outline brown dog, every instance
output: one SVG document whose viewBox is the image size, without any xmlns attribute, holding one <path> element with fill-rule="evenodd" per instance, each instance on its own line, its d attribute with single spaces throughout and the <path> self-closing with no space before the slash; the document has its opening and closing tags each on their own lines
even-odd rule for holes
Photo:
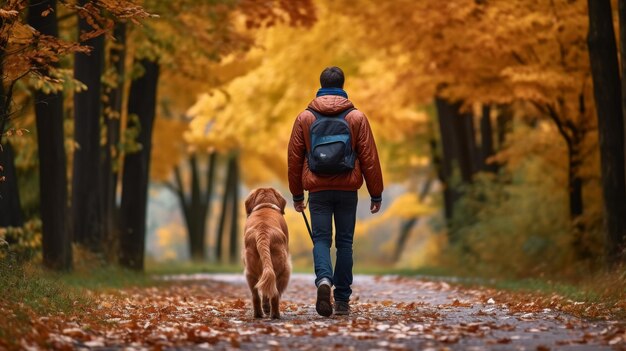
<svg viewBox="0 0 626 351">
<path fill-rule="evenodd" d="M 272 188 L 260 188 L 251 192 L 245 201 L 246 212 L 248 217 L 245 226 L 243 256 L 246 278 L 251 291 L 255 318 L 263 318 L 263 312 L 270 314 L 271 318 L 280 318 L 279 301 L 281 295 L 287 287 L 291 271 L 291 264 L 288 249 L 288 230 L 286 222 L 283 218 L 286 201 L 280 193 Z M 261 296 L 263 301 L 261 310 Z"/>
</svg>

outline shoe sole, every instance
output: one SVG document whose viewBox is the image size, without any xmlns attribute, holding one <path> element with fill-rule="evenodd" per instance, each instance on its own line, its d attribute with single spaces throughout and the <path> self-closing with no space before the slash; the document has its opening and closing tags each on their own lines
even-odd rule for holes
<svg viewBox="0 0 626 351">
<path fill-rule="evenodd" d="M 322 316 L 327 317 L 331 316 L 333 312 L 331 303 L 330 302 L 330 297 L 331 290 L 329 286 L 325 284 L 323 284 L 318 287 L 317 292 L 316 310 L 318 314 Z"/>
</svg>

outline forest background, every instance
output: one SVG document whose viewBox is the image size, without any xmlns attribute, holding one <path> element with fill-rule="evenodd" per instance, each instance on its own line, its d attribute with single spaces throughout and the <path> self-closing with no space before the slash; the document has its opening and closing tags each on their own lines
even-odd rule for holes
<svg viewBox="0 0 626 351">
<path fill-rule="evenodd" d="M 365 191 L 361 196 L 355 242 L 356 269 L 426 269 L 467 275 L 512 278 L 545 277 L 571 281 L 608 271 L 611 279 L 626 281 L 623 264 L 626 260 L 626 179 L 624 175 L 624 120 L 619 58 L 626 31 L 622 23 L 626 9 L 621 2 L 568 0 L 498 1 L 285 1 L 131 1 L 125 0 L 29 1 L 7 0 L 0 8 L 0 30 L 2 81 L 0 239 L 3 260 L 67 271 L 90 262 L 97 266 L 118 265 L 140 271 L 187 260 L 202 268 L 238 269 L 243 220 L 242 201 L 253 187 L 272 185 L 290 201 L 286 180 L 286 147 L 295 117 L 315 95 L 322 69 L 333 64 L 344 68 L 349 98 L 368 116 L 378 145 L 386 184 L 383 209 L 378 216 L 368 215 Z M 289 207 L 286 214 L 291 236 L 290 248 L 296 269 L 311 271 L 310 240 L 301 217 Z"/>
</svg>

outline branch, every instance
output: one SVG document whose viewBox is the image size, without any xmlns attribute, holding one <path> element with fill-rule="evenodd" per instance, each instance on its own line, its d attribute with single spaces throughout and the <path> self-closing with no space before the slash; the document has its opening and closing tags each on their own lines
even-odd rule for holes
<svg viewBox="0 0 626 351">
<path fill-rule="evenodd" d="M 573 145 L 572 137 L 569 135 L 564 125 L 555 109 L 550 105 L 545 105 L 546 109 L 548 112 L 547 114 L 550 118 L 555 124 L 561 135 L 565 140 L 569 149 L 571 149 Z"/>
<path fill-rule="evenodd" d="M 3 107 L 2 113 L 3 113 L 2 119 L 0 122 L 0 142 L 1 144 L 1 139 L 5 131 L 6 123 L 9 119 L 10 114 L 9 111 L 12 100 L 13 93 L 14 87 L 17 81 L 24 77 L 31 72 L 31 68 L 12 81 L 7 90 L 5 98 L 6 98 L 5 103 Z"/>
<path fill-rule="evenodd" d="M 167 181 L 162 183 L 165 187 L 177 195 L 180 193 L 180 189 L 173 184 L 174 183 L 168 182 Z"/>
</svg>

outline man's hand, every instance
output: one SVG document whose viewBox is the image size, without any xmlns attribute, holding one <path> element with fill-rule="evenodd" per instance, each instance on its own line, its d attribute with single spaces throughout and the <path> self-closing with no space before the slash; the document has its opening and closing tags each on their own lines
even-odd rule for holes
<svg viewBox="0 0 626 351">
<path fill-rule="evenodd" d="M 303 212 L 306 208 L 306 204 L 305 206 L 304 201 L 296 201 L 298 202 L 294 202 L 294 209 L 298 212 Z"/>
<path fill-rule="evenodd" d="M 378 213 L 381 207 L 381 202 L 371 202 L 370 210 L 372 214 Z"/>
</svg>

